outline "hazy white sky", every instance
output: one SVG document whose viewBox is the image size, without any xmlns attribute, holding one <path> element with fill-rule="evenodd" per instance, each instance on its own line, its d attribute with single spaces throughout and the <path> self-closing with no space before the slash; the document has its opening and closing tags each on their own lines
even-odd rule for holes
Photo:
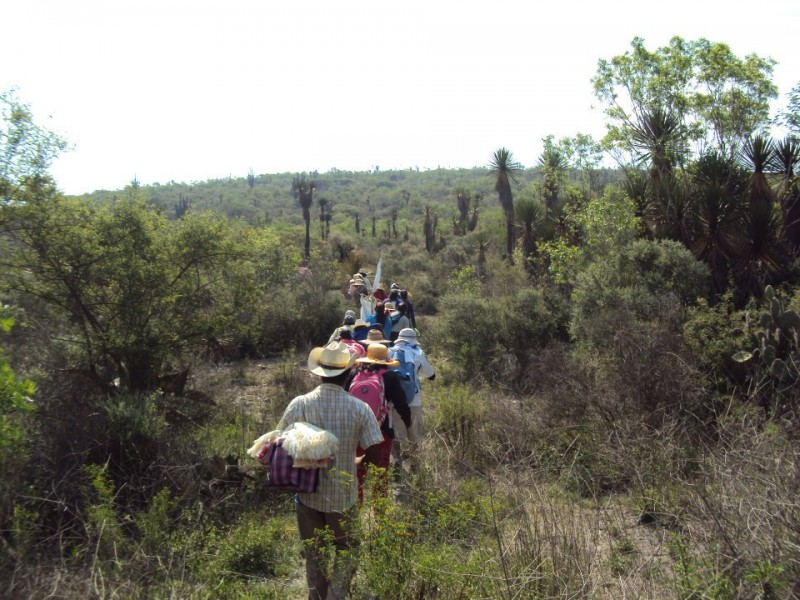
<svg viewBox="0 0 800 600">
<path fill-rule="evenodd" d="M 0 11 L 4 24 L 0 44 L 0 90 L 15 86 L 20 99 L 31 106 L 38 122 L 63 135 L 75 146 L 50 169 L 62 189 L 71 194 L 124 187 L 135 176 L 143 183 L 191 182 L 234 175 L 338 169 L 469 167 L 485 165 L 497 147 L 508 147 L 525 166 L 535 165 L 543 136 L 604 135 L 604 125 L 589 84 L 599 61 L 626 52 L 634 36 L 641 36 L 652 51 L 674 36 L 727 43 L 738 56 L 753 53 L 779 61 L 773 75 L 781 96 L 775 107 L 784 107 L 786 93 L 800 81 L 800 55 L 795 42 L 800 19 L 800 0 L 678 0 L 657 4 L 631 0 L 406 0 L 402 2 L 371 0 L 27 0 L 7 3 Z"/>
</svg>

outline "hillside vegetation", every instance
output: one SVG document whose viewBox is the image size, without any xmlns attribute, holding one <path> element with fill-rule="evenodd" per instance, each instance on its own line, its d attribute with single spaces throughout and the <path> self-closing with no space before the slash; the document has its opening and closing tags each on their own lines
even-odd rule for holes
<svg viewBox="0 0 800 600">
<path fill-rule="evenodd" d="M 355 271 L 383 265 L 382 283 L 398 282 L 414 300 L 421 344 L 438 373 L 434 382 L 422 382 L 427 435 L 414 464 L 384 500 L 370 494 L 359 519 L 358 571 L 352 587 L 353 598 L 793 598 L 800 595 L 800 445 L 800 298 L 797 129 L 783 141 L 767 136 L 770 62 L 725 55 L 725 45 L 675 40 L 651 53 L 636 39 L 630 53 L 600 65 L 594 85 L 609 114 L 609 136 L 600 144 L 587 136 L 558 140 L 548 137 L 539 164 L 524 169 L 506 148 L 488 149 L 485 169 L 263 174 L 189 184 L 139 185 L 72 198 L 63 196 L 45 170 L 62 141 L 36 126 L 27 107 L 5 93 L 0 155 L 0 341 L 0 594 L 15 598 L 304 598 L 303 567 L 291 497 L 265 493 L 261 468 L 244 453 L 254 439 L 274 427 L 288 402 L 318 383 L 305 369 L 308 350 L 325 342 L 348 308 L 347 281 Z M 619 169 L 600 169 L 601 150 L 616 156 Z M 665 79 L 678 59 L 686 78 Z M 706 68 L 712 54 L 730 69 Z M 797 123 L 797 102 L 783 118 Z"/>
</svg>

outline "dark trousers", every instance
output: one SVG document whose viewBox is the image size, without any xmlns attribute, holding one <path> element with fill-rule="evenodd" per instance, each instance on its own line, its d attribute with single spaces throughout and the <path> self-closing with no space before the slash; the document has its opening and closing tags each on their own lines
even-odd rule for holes
<svg viewBox="0 0 800 600">
<path fill-rule="evenodd" d="M 352 521 L 356 514 L 354 508 L 343 513 L 335 512 L 321 512 L 296 502 L 296 511 L 299 531 L 304 547 L 304 554 L 306 562 L 306 578 L 309 591 L 308 600 L 341 600 L 346 598 L 355 569 L 354 559 L 347 550 L 355 550 L 356 541 L 352 533 Z M 332 571 L 326 569 L 323 560 L 326 545 L 331 543 L 335 549 L 334 564 L 328 566 Z"/>
<path fill-rule="evenodd" d="M 374 474 L 380 479 L 375 482 L 373 489 L 379 497 L 385 497 L 388 493 L 388 470 L 390 466 L 391 460 L 392 443 L 393 437 L 389 432 L 382 430 L 384 440 L 378 445 L 380 449 L 380 457 L 379 462 L 376 466 L 385 470 L 379 473 Z M 363 505 L 363 488 L 367 474 L 368 468 L 366 464 L 362 463 L 357 466 L 358 490 L 358 496 L 359 506 Z M 365 452 L 359 447 L 355 456 L 362 456 Z"/>
</svg>

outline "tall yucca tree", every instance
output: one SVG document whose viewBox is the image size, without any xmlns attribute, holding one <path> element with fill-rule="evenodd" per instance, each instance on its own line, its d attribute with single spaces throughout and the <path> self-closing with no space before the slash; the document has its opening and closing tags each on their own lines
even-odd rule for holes
<svg viewBox="0 0 800 600">
<path fill-rule="evenodd" d="M 783 216 L 783 237 L 792 254 L 796 256 L 800 251 L 800 188 L 794 171 L 800 162 L 800 143 L 795 139 L 787 137 L 775 145 L 775 155 L 774 164 L 776 171 L 783 176 L 779 193 L 779 198 Z"/>
<path fill-rule="evenodd" d="M 713 301 L 727 289 L 730 267 L 745 240 L 742 218 L 742 208 L 745 203 L 747 184 L 747 174 L 731 160 L 715 151 L 700 157 L 690 168 L 690 193 L 693 198 L 691 216 L 691 240 L 689 247 L 695 256 L 709 266 L 711 272 Z"/>
<path fill-rule="evenodd" d="M 742 163 L 751 170 L 747 191 L 748 205 L 744 212 L 744 224 L 746 239 L 737 258 L 735 277 L 738 301 L 741 305 L 750 297 L 761 297 L 766 284 L 778 282 L 783 275 L 786 263 L 786 258 L 782 242 L 783 221 L 781 213 L 775 201 L 775 194 L 768 182 L 765 172 L 772 168 L 774 157 L 774 143 L 765 135 L 756 135 L 746 141 L 741 152 Z"/>
<path fill-rule="evenodd" d="M 686 138 L 686 130 L 677 112 L 658 106 L 650 108 L 641 114 L 631 128 L 631 143 L 639 161 L 648 165 L 646 195 L 643 210 L 645 217 L 653 224 L 655 237 L 664 237 L 687 242 L 686 221 L 688 209 L 686 197 L 676 185 L 674 170 L 675 163 L 680 161 Z"/>
<path fill-rule="evenodd" d="M 544 139 L 545 145 L 544 150 L 538 161 L 543 173 L 543 195 L 547 209 L 553 209 L 558 202 L 562 182 L 566 176 L 566 172 L 568 165 L 567 159 L 563 152 L 553 144 L 550 136 Z"/>
<path fill-rule="evenodd" d="M 305 224 L 305 236 L 304 253 L 306 262 L 310 259 L 310 210 L 313 203 L 313 193 L 316 189 L 313 181 L 307 180 L 305 174 L 293 176 L 292 185 L 292 192 L 298 200 L 302 210 L 303 217 Z"/>
<path fill-rule="evenodd" d="M 750 179 L 749 198 L 751 208 L 756 205 L 763 204 L 771 207 L 775 202 L 775 194 L 768 182 L 765 173 L 773 164 L 775 149 L 773 141 L 764 135 L 756 135 L 746 141 L 742 150 L 742 159 L 745 165 L 753 171 Z"/>
<path fill-rule="evenodd" d="M 737 303 L 742 307 L 750 297 L 761 298 L 766 284 L 774 284 L 780 281 L 785 274 L 787 259 L 781 240 L 782 222 L 780 211 L 777 207 L 759 203 L 751 206 L 745 213 L 744 222 L 746 241 L 737 257 L 736 268 L 734 275 L 737 289 Z"/>
<path fill-rule="evenodd" d="M 426 206 L 424 210 L 423 235 L 424 235 L 426 250 L 429 254 L 433 252 L 435 235 L 434 216 L 429 206 Z"/>
<path fill-rule="evenodd" d="M 542 219 L 545 212 L 544 207 L 536 201 L 530 198 L 522 198 L 516 203 L 515 210 L 517 222 L 522 229 L 521 247 L 525 268 L 530 271 L 533 266 L 530 259 L 536 252 L 537 248 L 536 243 L 535 229 Z"/>
<path fill-rule="evenodd" d="M 501 206 L 505 214 L 507 227 L 506 236 L 506 251 L 509 262 L 513 262 L 513 254 L 515 233 L 514 216 L 514 206 L 512 189 L 511 185 L 522 172 L 523 166 L 514 160 L 511 151 L 505 148 L 500 148 L 494 152 L 489 164 L 492 174 L 496 178 L 495 186 Z"/>
</svg>

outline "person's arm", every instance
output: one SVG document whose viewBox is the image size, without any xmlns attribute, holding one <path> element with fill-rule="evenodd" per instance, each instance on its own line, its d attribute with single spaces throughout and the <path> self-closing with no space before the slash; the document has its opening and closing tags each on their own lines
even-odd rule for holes
<svg viewBox="0 0 800 600">
<path fill-rule="evenodd" d="M 380 463 L 380 450 L 379 445 L 384 439 L 374 415 L 371 409 L 364 402 L 358 402 L 361 413 L 361 435 L 359 441 L 359 445 L 364 449 L 365 453 L 360 462 L 357 457 L 356 464 L 365 462 L 369 463 L 376 464 Z"/>
<path fill-rule="evenodd" d="M 418 372 L 421 371 L 429 381 L 435 379 L 435 372 L 433 368 L 424 353 L 420 351 L 420 352 L 417 358 Z"/>
<path fill-rule="evenodd" d="M 338 336 L 341 327 L 337 327 L 333 332 L 330 337 L 326 345 L 331 343 L 331 342 L 335 341 Z"/>
<path fill-rule="evenodd" d="M 390 371 L 383 372 L 384 390 L 386 400 L 392 404 L 397 411 L 406 426 L 411 428 L 411 411 L 407 401 L 405 392 L 403 391 L 401 382 L 397 374 Z"/>
</svg>

